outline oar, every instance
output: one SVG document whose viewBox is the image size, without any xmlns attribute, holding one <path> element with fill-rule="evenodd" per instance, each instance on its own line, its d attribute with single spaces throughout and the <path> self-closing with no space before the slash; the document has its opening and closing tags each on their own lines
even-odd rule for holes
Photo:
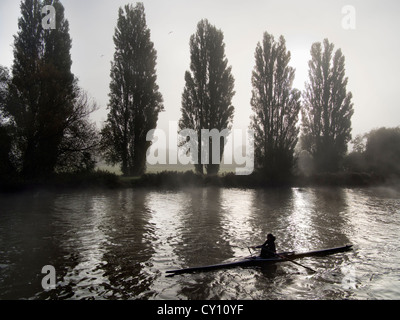
<svg viewBox="0 0 400 320">
<path fill-rule="evenodd" d="M 274 253 L 276 254 L 276 255 L 286 261 L 288 261 L 300 266 L 309 270 L 313 272 L 314 273 L 318 272 L 316 271 L 315 270 L 311 268 L 301 264 L 290 259 L 288 259 L 282 255 Z"/>
<path fill-rule="evenodd" d="M 248 249 L 252 258 L 253 258 L 253 255 L 251 251 L 249 246 L 247 246 Z"/>
<path fill-rule="evenodd" d="M 316 272 L 315 270 L 311 268 L 294 261 L 285 257 L 285 256 L 275 253 L 275 255 L 286 261 L 288 261 L 305 268 L 313 272 L 313 273 L 317 273 Z M 248 248 L 250 252 L 250 248 L 248 246 Z M 252 248 L 254 248 L 253 246 Z"/>
</svg>

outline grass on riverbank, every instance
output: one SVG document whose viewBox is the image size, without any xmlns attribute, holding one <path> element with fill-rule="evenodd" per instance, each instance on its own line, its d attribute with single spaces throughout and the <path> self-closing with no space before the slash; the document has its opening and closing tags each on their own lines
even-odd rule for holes
<svg viewBox="0 0 400 320">
<path fill-rule="evenodd" d="M 125 180 L 133 187 L 151 187 L 172 188 L 205 186 L 212 186 L 230 188 L 259 188 L 284 187 L 330 186 L 356 187 L 380 184 L 385 182 L 384 178 L 368 173 L 333 173 L 317 174 L 310 176 L 294 176 L 271 180 L 265 179 L 261 174 L 256 172 L 247 176 L 240 176 L 233 173 L 225 173 L 217 176 L 197 175 L 191 171 L 179 172 L 164 171 L 164 172 L 146 174 L 139 178 L 129 179 Z"/>
<path fill-rule="evenodd" d="M 3 177 L 0 181 L 0 192 L 4 193 L 11 192 L 27 191 L 31 190 L 44 189 L 52 190 L 73 189 L 96 188 L 117 188 L 123 186 L 118 175 L 105 171 L 98 170 L 93 172 L 69 173 L 62 173 L 54 174 L 49 177 L 32 179 L 24 179 L 18 176 L 13 176 Z"/>
<path fill-rule="evenodd" d="M 175 171 L 167 171 L 145 174 L 140 177 L 123 177 L 107 171 L 97 170 L 93 172 L 75 173 L 63 173 L 55 174 L 46 179 L 26 180 L 16 177 L 12 177 L 0 180 L 0 192 L 14 192 L 27 190 L 44 189 L 54 190 L 73 189 L 105 189 L 128 188 L 151 188 L 174 189 L 193 187 L 205 187 L 210 186 L 230 188 L 256 188 L 289 187 L 326 186 L 349 187 L 371 186 L 372 185 L 384 184 L 387 180 L 382 177 L 368 173 L 334 173 L 317 174 L 310 176 L 293 176 L 289 178 L 277 180 L 266 180 L 261 174 L 257 173 L 247 176 L 239 176 L 232 173 L 225 173 L 213 176 L 201 175 L 196 174 L 192 171 L 179 172 Z"/>
</svg>

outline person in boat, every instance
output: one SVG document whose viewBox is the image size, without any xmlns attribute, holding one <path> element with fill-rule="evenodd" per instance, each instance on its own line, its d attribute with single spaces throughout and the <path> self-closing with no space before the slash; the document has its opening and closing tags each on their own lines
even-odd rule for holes
<svg viewBox="0 0 400 320">
<path fill-rule="evenodd" d="M 260 258 L 270 258 L 276 256 L 276 249 L 275 242 L 276 238 L 270 232 L 267 236 L 267 240 L 262 245 L 254 247 L 257 248 L 261 248 Z"/>
</svg>

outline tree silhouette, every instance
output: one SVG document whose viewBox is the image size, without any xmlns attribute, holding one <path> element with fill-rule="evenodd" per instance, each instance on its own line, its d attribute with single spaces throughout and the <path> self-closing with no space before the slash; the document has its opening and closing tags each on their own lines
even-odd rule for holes
<svg viewBox="0 0 400 320">
<path fill-rule="evenodd" d="M 3 122 L 4 114 L 4 110 L 5 110 L 8 93 L 8 89 L 10 80 L 10 75 L 8 69 L 0 65 L 0 124 L 4 123 Z"/>
<path fill-rule="evenodd" d="M 8 122 L 4 112 L 7 104 L 8 90 L 10 80 L 10 76 L 8 70 L 0 65 L 0 177 L 2 181 L 5 177 L 15 172 L 15 168 L 12 161 L 12 154 L 11 156 L 12 144 L 11 131 L 12 129 Z"/>
<path fill-rule="evenodd" d="M 371 171 L 381 174 L 386 177 L 394 175 L 400 176 L 400 127 L 392 128 L 383 128 L 385 127 L 373 130 L 367 135 L 367 141 L 365 151 L 365 157 Z"/>
<path fill-rule="evenodd" d="M 64 8 L 58 0 L 52 1 L 26 0 L 21 3 L 21 17 L 18 23 L 19 30 L 14 43 L 14 60 L 5 113 L 14 129 L 13 139 L 17 149 L 16 154 L 18 158 L 23 176 L 33 178 L 46 176 L 54 172 L 58 165 L 60 169 L 65 166 L 59 163 L 61 151 L 61 144 L 78 140 L 82 143 L 80 149 L 69 150 L 69 153 L 75 153 L 75 161 L 78 154 L 93 162 L 91 151 L 94 147 L 94 139 L 95 132 L 92 126 L 88 126 L 88 114 L 80 112 L 81 108 L 93 109 L 87 105 L 83 106 L 79 104 L 80 90 L 77 85 L 77 81 L 71 71 L 72 62 L 70 54 L 72 43 L 69 33 L 69 24 L 64 15 Z M 56 10 L 56 29 L 45 30 L 42 25 L 42 6 L 51 4 Z M 71 130 L 78 120 L 81 126 L 79 132 L 86 134 L 90 131 L 90 139 L 86 139 L 75 130 Z M 82 122 L 78 114 L 86 116 L 86 123 Z M 88 163 L 83 161 L 84 166 Z"/>
<path fill-rule="evenodd" d="M 262 170 L 267 177 L 274 180 L 286 177 L 290 174 L 294 163 L 294 149 L 298 139 L 299 129 L 297 125 L 300 109 L 300 92 L 296 89 L 291 89 L 295 75 L 295 70 L 289 66 L 291 54 L 287 51 L 284 36 L 280 37 L 277 43 L 272 36 L 265 31 L 262 44 L 258 43 L 255 53 L 255 65 L 252 77 L 252 87 L 253 85 L 251 104 L 254 113 L 251 118 L 251 127 L 255 134 L 255 159 L 257 168 Z"/>
<path fill-rule="evenodd" d="M 190 70 L 185 72 L 185 86 L 182 98 L 182 105 L 181 109 L 182 115 L 179 124 L 180 129 L 192 129 L 197 132 L 198 140 L 198 149 L 195 167 L 197 172 L 203 174 L 204 172 L 204 166 L 201 159 L 207 159 L 205 167 L 208 174 L 216 174 L 219 170 L 219 164 L 212 161 L 212 155 L 213 141 L 209 138 L 208 144 L 209 148 L 206 151 L 201 141 L 201 129 L 211 130 L 216 129 L 221 133 L 224 129 L 230 129 L 233 118 L 234 108 L 231 104 L 232 99 L 234 95 L 234 79 L 231 73 L 231 67 L 228 67 L 228 61 L 225 55 L 225 45 L 223 41 L 223 33 L 205 19 L 202 19 L 197 26 L 197 32 L 190 37 L 190 55 L 191 59 Z M 220 146 L 219 155 L 221 160 L 224 150 L 224 137 L 220 137 Z"/>
<path fill-rule="evenodd" d="M 114 34 L 115 52 L 111 72 L 109 111 L 108 118 L 102 132 L 102 148 L 106 161 L 111 164 L 121 164 L 121 170 L 125 176 L 135 176 L 144 173 L 146 169 L 146 152 L 151 143 L 146 140 L 147 133 L 156 127 L 159 113 L 164 110 L 162 97 L 158 90 L 156 71 L 156 62 L 157 54 L 153 44 L 150 39 L 150 31 L 146 24 L 144 8 L 143 3 L 138 3 L 135 7 L 131 5 L 126 5 L 124 10 L 120 7 L 117 26 Z"/>
<path fill-rule="evenodd" d="M 348 79 L 345 75 L 345 58 L 339 48 L 333 56 L 334 45 L 325 38 L 323 46 L 318 42 L 313 44 L 311 50 L 311 59 L 309 62 L 309 78 L 304 95 L 304 106 L 302 114 L 302 147 L 311 153 L 315 162 L 315 168 L 319 171 L 336 172 L 340 167 L 341 161 L 347 150 L 347 144 L 351 139 L 351 118 L 353 114 L 352 94 L 346 90 Z"/>
</svg>

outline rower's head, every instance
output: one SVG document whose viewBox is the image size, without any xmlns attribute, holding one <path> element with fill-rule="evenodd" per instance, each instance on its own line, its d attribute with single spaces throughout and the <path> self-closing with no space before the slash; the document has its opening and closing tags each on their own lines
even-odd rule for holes
<svg viewBox="0 0 400 320">
<path fill-rule="evenodd" d="M 276 238 L 270 233 L 267 235 L 267 240 L 274 241 L 275 241 Z"/>
</svg>

